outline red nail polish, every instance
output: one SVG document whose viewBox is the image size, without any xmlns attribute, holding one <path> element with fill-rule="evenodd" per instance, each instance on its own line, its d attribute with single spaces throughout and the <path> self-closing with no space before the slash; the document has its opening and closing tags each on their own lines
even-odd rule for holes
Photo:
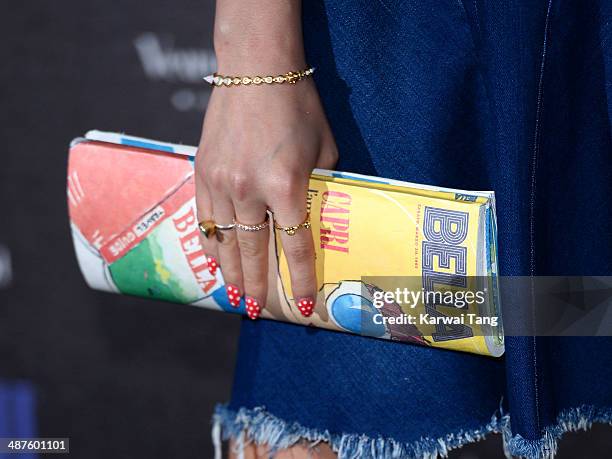
<svg viewBox="0 0 612 459">
<path fill-rule="evenodd" d="M 209 256 L 207 258 L 207 263 L 208 269 L 211 275 L 215 276 L 218 266 L 217 262 L 215 257 Z"/>
<path fill-rule="evenodd" d="M 310 297 L 305 297 L 298 300 L 297 305 L 298 309 L 304 317 L 310 317 L 312 314 L 314 310 L 314 300 Z"/>
<path fill-rule="evenodd" d="M 255 298 L 248 296 L 246 298 L 246 310 L 249 317 L 253 320 L 254 320 L 258 318 L 261 312 L 261 308 L 258 301 Z"/>
<path fill-rule="evenodd" d="M 226 291 L 230 305 L 235 308 L 239 307 L 240 303 L 241 296 L 238 289 L 235 285 L 231 284 L 226 284 Z"/>
</svg>

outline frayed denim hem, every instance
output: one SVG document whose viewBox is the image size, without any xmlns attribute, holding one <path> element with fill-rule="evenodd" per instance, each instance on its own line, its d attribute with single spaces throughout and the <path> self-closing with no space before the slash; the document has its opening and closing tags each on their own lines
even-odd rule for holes
<svg viewBox="0 0 612 459">
<path fill-rule="evenodd" d="M 225 405 L 218 405 L 213 416 L 213 440 L 215 447 L 215 459 L 222 459 L 221 440 L 234 439 L 238 457 L 242 457 L 243 448 L 250 443 L 264 444 L 269 447 L 271 456 L 277 451 L 304 441 L 309 447 L 314 447 L 321 442 L 327 442 L 340 459 L 373 459 L 418 458 L 431 459 L 439 457 L 447 457 L 450 450 L 484 439 L 490 433 L 501 433 L 504 441 L 504 451 L 507 457 L 521 457 L 529 459 L 548 459 L 554 457 L 558 448 L 558 441 L 566 432 L 590 429 L 593 423 L 604 423 L 612 425 L 612 408 L 601 409 L 590 406 L 584 406 L 563 411 L 558 417 L 556 424 L 545 428 L 543 436 L 538 440 L 528 440 L 518 435 L 512 436 L 509 415 L 499 410 L 493 414 L 489 423 L 477 429 L 460 431 L 437 438 L 423 437 L 417 441 L 402 443 L 392 439 L 379 437 L 375 438 L 357 434 L 333 434 L 328 431 L 309 428 L 282 420 L 269 413 L 262 406 L 251 409 L 242 408 L 238 411 L 229 410 Z"/>
<path fill-rule="evenodd" d="M 505 414 L 495 413 L 488 424 L 479 429 L 458 431 L 436 439 L 425 437 L 411 443 L 403 443 L 387 438 L 371 438 L 366 435 L 352 434 L 333 434 L 326 430 L 311 429 L 296 423 L 288 423 L 265 411 L 263 407 L 251 409 L 241 408 L 238 412 L 230 410 L 225 405 L 218 405 L 213 418 L 213 441 L 215 445 L 215 459 L 221 459 L 221 439 L 234 439 L 239 458 L 244 447 L 251 442 L 258 444 L 266 444 L 270 449 L 271 457 L 276 451 L 287 448 L 300 442 L 305 442 L 309 447 L 314 447 L 321 442 L 327 442 L 340 459 L 395 459 L 447 457 L 450 450 L 482 439 L 491 432 L 500 433 L 509 419 Z"/>
<path fill-rule="evenodd" d="M 528 440 L 519 435 L 512 436 L 509 423 L 502 431 L 504 439 L 504 447 L 506 455 L 510 455 L 529 459 L 548 459 L 552 458 L 556 455 L 558 448 L 558 441 L 565 433 L 575 431 L 582 430 L 586 431 L 595 423 L 599 423 L 612 425 L 612 408 L 599 408 L 584 405 L 580 407 L 564 410 L 557 418 L 556 424 L 546 427 L 541 438 L 537 440 Z"/>
</svg>

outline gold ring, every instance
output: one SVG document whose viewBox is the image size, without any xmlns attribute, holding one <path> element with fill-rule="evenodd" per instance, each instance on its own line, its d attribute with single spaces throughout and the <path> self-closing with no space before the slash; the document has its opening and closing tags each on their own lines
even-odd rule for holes
<svg viewBox="0 0 612 459">
<path fill-rule="evenodd" d="M 235 225 L 236 224 L 232 223 L 230 224 L 225 225 L 219 224 L 215 224 L 216 229 L 221 231 L 234 229 Z"/>
<path fill-rule="evenodd" d="M 234 219 L 234 224 L 236 228 L 241 230 L 244 231 L 253 232 L 262 230 L 268 227 L 269 225 L 269 215 L 270 214 L 266 213 L 266 217 L 264 221 L 261 223 L 253 225 L 249 225 L 245 224 L 239 222 Z"/>
<path fill-rule="evenodd" d="M 212 220 L 203 220 L 198 223 L 198 226 L 200 230 L 207 239 L 214 235 L 216 232 L 217 227 L 216 226 L 215 222 Z"/>
<path fill-rule="evenodd" d="M 297 225 L 293 226 L 289 226 L 283 227 L 279 225 L 275 222 L 273 227 L 278 230 L 284 231 L 287 235 L 292 236 L 296 233 L 296 231 L 302 227 L 306 229 L 311 228 L 310 218 L 310 214 L 308 211 L 303 222 Z"/>
</svg>

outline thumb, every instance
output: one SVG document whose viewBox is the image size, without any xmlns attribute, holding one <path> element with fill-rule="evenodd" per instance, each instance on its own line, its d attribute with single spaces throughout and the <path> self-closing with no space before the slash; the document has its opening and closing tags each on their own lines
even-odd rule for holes
<svg viewBox="0 0 612 459">
<path fill-rule="evenodd" d="M 315 167 L 325 169 L 334 169 L 338 160 L 338 152 L 337 147 L 335 142 L 332 138 L 328 144 L 324 144 L 318 157 L 317 162 Z"/>
</svg>

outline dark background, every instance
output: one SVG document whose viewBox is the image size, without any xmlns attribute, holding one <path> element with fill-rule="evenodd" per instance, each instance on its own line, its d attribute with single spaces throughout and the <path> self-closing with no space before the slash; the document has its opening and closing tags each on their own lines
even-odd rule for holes
<svg viewBox="0 0 612 459">
<path fill-rule="evenodd" d="M 186 306 L 153 302 L 90 291 L 83 281 L 73 253 L 66 208 L 65 173 L 69 140 L 95 128 L 196 145 L 209 92 L 200 77 L 215 70 L 211 38 L 214 4 L 212 0 L 139 1 L 64 0 L 60 2 L 12 2 L 3 4 L 0 79 L 2 151 L 0 174 L 0 436 L 71 437 L 71 457 L 96 458 L 212 457 L 209 420 L 215 403 L 229 398 L 240 318 Z M 560 457 L 609 457 L 611 428 L 600 426 L 587 434 L 570 434 L 561 442 Z M 494 436 L 484 442 L 451 453 L 452 458 L 503 457 L 500 437 Z"/>
</svg>

